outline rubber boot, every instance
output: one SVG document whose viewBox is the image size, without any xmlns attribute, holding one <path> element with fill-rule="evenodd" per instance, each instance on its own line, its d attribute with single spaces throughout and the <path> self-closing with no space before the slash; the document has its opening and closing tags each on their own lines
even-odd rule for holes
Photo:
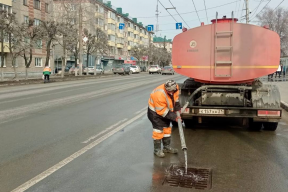
<svg viewBox="0 0 288 192">
<path fill-rule="evenodd" d="M 161 149 L 161 140 L 154 140 L 154 154 L 159 157 L 161 158 L 165 157 L 165 155 Z"/>
<path fill-rule="evenodd" d="M 178 153 L 178 150 L 171 147 L 170 145 L 171 141 L 171 137 L 165 137 L 162 139 L 163 143 L 163 152 L 166 153 L 170 153 L 174 154 Z"/>
</svg>

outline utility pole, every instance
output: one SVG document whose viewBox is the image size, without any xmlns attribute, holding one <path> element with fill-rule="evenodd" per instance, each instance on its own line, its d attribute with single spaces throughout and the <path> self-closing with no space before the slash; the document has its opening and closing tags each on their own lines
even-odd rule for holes
<svg viewBox="0 0 288 192">
<path fill-rule="evenodd" d="M 246 6 L 246 24 L 250 23 L 249 22 L 249 15 L 250 13 L 249 8 L 249 4 L 248 0 L 245 0 Z"/>
<path fill-rule="evenodd" d="M 149 53 L 148 58 L 148 64 L 146 69 L 149 67 L 151 59 L 150 56 L 151 58 L 151 34 L 152 33 L 148 32 L 149 44 L 149 51 L 148 55 Z"/>
<path fill-rule="evenodd" d="M 158 2 L 160 0 L 157 0 L 156 11 L 156 28 L 155 32 L 157 33 L 159 31 L 159 27 L 158 20 L 159 15 Z"/>
<path fill-rule="evenodd" d="M 82 76 L 82 64 L 83 66 L 82 62 L 83 58 L 82 59 L 83 53 L 83 45 L 82 30 L 83 32 L 82 27 L 82 11 L 81 2 L 80 0 L 79 13 L 79 75 Z"/>
</svg>

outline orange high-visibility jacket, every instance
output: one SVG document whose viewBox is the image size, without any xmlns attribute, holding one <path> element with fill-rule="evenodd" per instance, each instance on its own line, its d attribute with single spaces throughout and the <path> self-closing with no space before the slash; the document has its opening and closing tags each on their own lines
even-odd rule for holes
<svg viewBox="0 0 288 192">
<path fill-rule="evenodd" d="M 173 94 L 173 98 L 171 98 L 166 91 L 165 88 L 164 84 L 162 84 L 152 91 L 152 92 L 148 101 L 148 105 L 149 109 L 155 112 L 159 115 L 163 117 L 166 117 L 170 110 L 171 112 L 175 111 L 174 107 L 176 102 L 179 102 L 179 87 L 177 84 L 177 91 Z M 176 110 L 180 110 L 181 109 L 176 109 Z"/>
</svg>

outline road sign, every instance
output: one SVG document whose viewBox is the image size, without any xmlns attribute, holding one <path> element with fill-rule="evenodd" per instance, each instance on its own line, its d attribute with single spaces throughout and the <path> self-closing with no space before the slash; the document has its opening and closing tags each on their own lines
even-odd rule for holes
<svg viewBox="0 0 288 192">
<path fill-rule="evenodd" d="M 154 25 L 149 25 L 148 24 L 147 29 L 149 32 L 154 31 Z"/>
<path fill-rule="evenodd" d="M 182 23 L 176 23 L 176 29 L 182 29 Z"/>
<path fill-rule="evenodd" d="M 124 30 L 125 26 L 125 24 L 123 23 L 119 23 L 119 28 L 120 30 Z"/>
</svg>

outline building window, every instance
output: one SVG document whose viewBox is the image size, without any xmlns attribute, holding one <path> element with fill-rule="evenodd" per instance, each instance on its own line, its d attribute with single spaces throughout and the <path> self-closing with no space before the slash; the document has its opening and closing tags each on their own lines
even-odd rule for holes
<svg viewBox="0 0 288 192">
<path fill-rule="evenodd" d="M 123 55 L 123 50 L 121 49 L 117 49 L 117 51 L 119 55 Z"/>
<path fill-rule="evenodd" d="M 115 24 L 108 24 L 108 29 L 113 30 L 111 31 L 115 31 Z"/>
<path fill-rule="evenodd" d="M 37 19 L 34 19 L 34 24 L 35 26 L 39 26 L 41 21 Z"/>
<path fill-rule="evenodd" d="M 76 11 L 76 7 L 75 4 L 70 4 L 70 10 L 72 11 Z"/>
<path fill-rule="evenodd" d="M 42 40 L 38 40 L 34 43 L 36 44 L 36 48 L 41 49 L 42 47 Z"/>
<path fill-rule="evenodd" d="M 45 3 L 45 12 L 48 13 L 49 13 L 49 4 L 47 3 Z"/>
<path fill-rule="evenodd" d="M 108 40 L 114 42 L 115 42 L 115 36 L 113 35 L 108 35 Z"/>
<path fill-rule="evenodd" d="M 131 27 L 131 23 L 129 21 L 128 26 L 129 27 Z"/>
<path fill-rule="evenodd" d="M 40 0 L 34 0 L 34 7 L 35 9 L 39 9 L 40 11 L 41 4 Z"/>
<path fill-rule="evenodd" d="M 28 3 L 27 1 L 29 0 L 23 0 L 23 5 L 26 5 L 27 7 Z"/>
<path fill-rule="evenodd" d="M 110 11 L 108 13 L 108 17 L 114 20 L 116 20 L 116 16 L 115 13 L 114 13 Z"/>
<path fill-rule="evenodd" d="M 42 67 L 42 58 L 35 58 L 35 67 Z"/>
<path fill-rule="evenodd" d="M 24 16 L 24 23 L 27 24 L 29 23 L 29 17 L 28 16 Z"/>
<path fill-rule="evenodd" d="M 2 57 L 1 59 L 2 55 L 0 55 L 0 68 L 2 65 Z M 5 56 L 4 57 L 4 63 L 3 67 L 6 67 L 6 63 Z"/>
</svg>

